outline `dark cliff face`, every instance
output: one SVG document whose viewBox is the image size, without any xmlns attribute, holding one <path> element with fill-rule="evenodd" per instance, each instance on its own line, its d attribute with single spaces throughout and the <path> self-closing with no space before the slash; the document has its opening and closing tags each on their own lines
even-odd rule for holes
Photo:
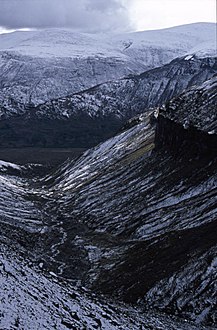
<svg viewBox="0 0 217 330">
<path fill-rule="evenodd" d="M 192 126 L 188 127 L 188 129 L 184 129 L 183 125 L 161 115 L 159 115 L 157 128 L 156 129 L 156 136 L 155 140 L 156 150 L 163 148 L 169 149 L 172 154 L 177 157 L 182 158 L 196 158 L 194 157 L 202 158 L 206 156 L 209 157 L 216 155 L 217 145 L 217 134 L 207 134 L 206 132 L 198 130 L 198 129 Z"/>
<path fill-rule="evenodd" d="M 184 128 L 194 127 L 199 130 L 207 133 L 210 135 L 217 134 L 217 118 L 216 109 L 217 97 L 216 93 L 217 87 L 217 74 L 213 78 L 208 80 L 199 86 L 195 86 L 191 88 L 187 91 L 181 94 L 176 98 L 169 101 L 165 107 L 160 108 L 160 114 L 163 116 L 183 125 Z"/>
<path fill-rule="evenodd" d="M 194 87 L 181 94 L 176 98 L 171 100 L 164 106 L 160 108 L 159 113 L 158 122 L 156 130 L 156 135 L 155 139 L 156 149 L 160 149 L 165 147 L 176 154 L 182 157 L 211 157 L 216 155 L 217 145 L 217 113 L 216 109 L 217 103 L 217 77 L 214 77 L 198 87 Z"/>
<path fill-rule="evenodd" d="M 194 85 L 198 85 L 216 73 L 216 58 L 207 58 L 201 59 L 193 57 L 190 59 L 180 58 L 175 60 L 170 63 L 159 68 L 148 71 L 138 76 L 105 83 L 94 87 L 86 91 L 62 98 L 47 102 L 35 108 L 31 105 L 26 107 L 22 104 L 11 100 L 10 111 L 3 107 L 1 109 L 2 117 L 0 121 L 0 147 L 24 147 L 28 146 L 47 147 L 91 147 L 117 133 L 117 132 L 128 119 L 153 107 L 160 106 L 186 89 Z"/>
</svg>

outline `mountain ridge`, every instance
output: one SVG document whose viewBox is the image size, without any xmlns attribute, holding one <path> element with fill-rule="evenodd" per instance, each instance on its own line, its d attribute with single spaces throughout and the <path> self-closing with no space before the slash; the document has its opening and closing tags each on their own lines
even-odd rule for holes
<svg viewBox="0 0 217 330">
<path fill-rule="evenodd" d="M 192 25 L 169 29 L 143 32 L 138 32 L 124 35 L 104 37 L 100 35 L 76 33 L 69 30 L 55 30 L 20 32 L 4 35 L 0 35 L 0 73 L 1 77 L 0 84 L 0 100 L 10 97 L 25 104 L 32 102 L 36 105 L 51 99 L 80 91 L 106 81 L 121 78 L 129 74 L 138 74 L 147 70 L 164 64 L 179 56 L 191 53 L 191 49 L 206 41 L 215 40 L 215 25 L 206 24 L 200 32 L 199 25 Z M 185 32 L 170 32 L 180 30 Z"/>
<path fill-rule="evenodd" d="M 196 56 L 184 57 L 175 59 L 171 62 L 161 67 L 150 70 L 136 76 L 127 77 L 119 80 L 113 81 L 95 86 L 85 91 L 81 92 L 62 98 L 49 101 L 36 107 L 31 104 L 27 106 L 12 99 L 4 101 L 0 107 L 0 112 L 1 118 L 0 125 L 1 129 L 0 140 L 0 145 L 5 147 L 22 146 L 20 147 L 31 146 L 50 147 L 54 146 L 63 147 L 90 147 L 108 138 L 117 132 L 124 124 L 127 120 L 136 115 L 145 111 L 162 105 L 191 86 L 202 83 L 207 79 L 213 76 L 217 71 L 217 62 L 215 57 L 207 58 L 197 58 Z"/>
</svg>

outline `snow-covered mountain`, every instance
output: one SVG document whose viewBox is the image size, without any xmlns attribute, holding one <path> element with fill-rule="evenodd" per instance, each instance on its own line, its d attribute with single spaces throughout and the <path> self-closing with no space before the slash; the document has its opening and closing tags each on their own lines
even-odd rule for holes
<svg viewBox="0 0 217 330">
<path fill-rule="evenodd" d="M 35 113 L 38 117 L 55 118 L 63 119 L 83 115 L 87 115 L 93 118 L 102 118 L 112 115 L 119 119 L 126 120 L 148 109 L 160 106 L 172 98 L 194 85 L 199 85 L 217 73 L 217 57 L 205 58 L 202 59 L 195 56 L 186 56 L 176 59 L 161 67 L 147 71 L 142 74 L 101 84 L 85 91 L 70 96 L 49 101 L 37 107 Z M 21 108 L 20 113 L 24 113 L 25 110 Z M 5 110 L 3 113 L 6 114 Z"/>
<path fill-rule="evenodd" d="M 150 47 L 159 48 L 163 51 L 167 49 L 172 52 L 181 51 L 185 51 L 189 52 L 193 47 L 199 47 L 205 42 L 210 42 L 215 40 L 215 24 L 211 23 L 194 23 L 165 29 L 121 34 L 97 34 L 79 33 L 69 29 L 56 29 L 54 28 L 45 30 L 25 31 L 20 31 L 9 34 L 5 34 L 1 35 L 1 41 L 0 50 L 18 52 L 24 55 L 40 57 L 72 57 L 72 58 L 93 56 L 97 54 L 106 57 L 123 57 L 125 53 L 129 56 L 129 49 L 145 50 L 148 52 Z"/>
<path fill-rule="evenodd" d="M 115 134 L 128 119 L 151 108 L 160 106 L 193 85 L 197 85 L 216 74 L 217 70 L 217 57 L 200 58 L 188 55 L 177 59 L 161 67 L 150 70 L 138 75 L 101 84 L 85 91 L 81 92 L 61 98 L 48 101 L 41 105 L 34 107 L 33 105 L 27 106 L 12 99 L 3 101 L 0 107 L 0 114 L 1 118 L 0 125 L 0 145 L 5 147 L 10 146 L 18 147 L 16 146 L 75 147 L 90 147 Z"/>
<path fill-rule="evenodd" d="M 34 165 L 17 165 L 0 160 L 0 296 L 0 329 L 65 329 L 180 330 L 215 330 L 217 325 L 216 302 L 216 254 L 217 250 L 216 229 L 217 207 L 217 118 L 216 114 L 217 94 L 217 57 L 215 53 L 215 24 L 199 23 L 167 29 L 117 35 L 101 35 L 76 33 L 70 30 L 51 29 L 40 31 L 19 32 L 0 36 L 0 146 L 92 146 L 112 135 L 122 127 L 118 134 L 90 150 L 52 170 Z"/>
<path fill-rule="evenodd" d="M 138 74 L 152 68 L 160 66 L 177 57 L 187 54 L 197 53 L 213 55 L 215 51 L 215 24 L 209 23 L 198 23 L 161 30 L 139 32 L 120 35 L 105 34 L 87 34 L 74 32 L 70 30 L 56 29 L 16 32 L 10 34 L 0 35 L 0 101 L 12 98 L 25 104 L 32 102 L 36 105 L 52 99 L 68 95 L 94 86 L 100 83 L 124 77 L 130 74 Z"/>
</svg>

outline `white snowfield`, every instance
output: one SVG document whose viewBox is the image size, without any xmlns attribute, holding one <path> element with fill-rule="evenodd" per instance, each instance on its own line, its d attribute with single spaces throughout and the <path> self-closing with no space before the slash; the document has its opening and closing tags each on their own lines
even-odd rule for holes
<svg viewBox="0 0 217 330">
<path fill-rule="evenodd" d="M 216 55 L 215 36 L 215 23 L 196 23 L 167 29 L 120 34 L 95 34 L 79 33 L 69 29 L 52 29 L 29 31 L 22 31 L 0 35 L 0 102 L 6 101 L 11 110 L 11 99 L 24 103 L 30 103 L 39 104 L 49 100 L 69 95 L 92 87 L 98 84 L 121 78 L 131 74 L 139 74 L 150 69 L 161 66 L 180 56 L 191 54 L 197 54 L 202 57 Z"/>
<path fill-rule="evenodd" d="M 80 57 L 96 56 L 105 57 L 118 57 L 125 59 L 129 56 L 133 56 L 133 51 L 136 52 L 150 48 L 155 49 L 167 49 L 182 54 L 186 52 L 191 53 L 194 48 L 200 51 L 207 49 L 207 45 L 211 46 L 215 50 L 215 23 L 197 23 L 164 29 L 121 34 L 92 34 L 76 32 L 70 29 L 52 29 L 29 31 L 20 31 L 9 34 L 0 35 L 0 51 L 11 51 L 18 52 L 24 55 L 42 57 L 69 57 L 73 58 Z"/>
</svg>

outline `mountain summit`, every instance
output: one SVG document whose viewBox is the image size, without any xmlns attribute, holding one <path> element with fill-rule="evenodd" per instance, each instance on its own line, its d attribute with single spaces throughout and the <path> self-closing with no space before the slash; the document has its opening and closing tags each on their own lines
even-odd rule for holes
<svg viewBox="0 0 217 330">
<path fill-rule="evenodd" d="M 123 34 L 119 35 L 107 34 L 88 34 L 75 32 L 69 29 L 53 29 L 30 31 L 22 31 L 0 35 L 0 100 L 13 97 L 17 101 L 37 105 L 46 101 L 78 92 L 104 82 L 124 77 L 130 74 L 134 75 L 165 64 L 177 57 L 187 54 L 199 54 L 206 57 L 208 53 L 213 55 L 215 48 L 215 24 L 209 23 L 197 23 L 166 29 Z"/>
</svg>

